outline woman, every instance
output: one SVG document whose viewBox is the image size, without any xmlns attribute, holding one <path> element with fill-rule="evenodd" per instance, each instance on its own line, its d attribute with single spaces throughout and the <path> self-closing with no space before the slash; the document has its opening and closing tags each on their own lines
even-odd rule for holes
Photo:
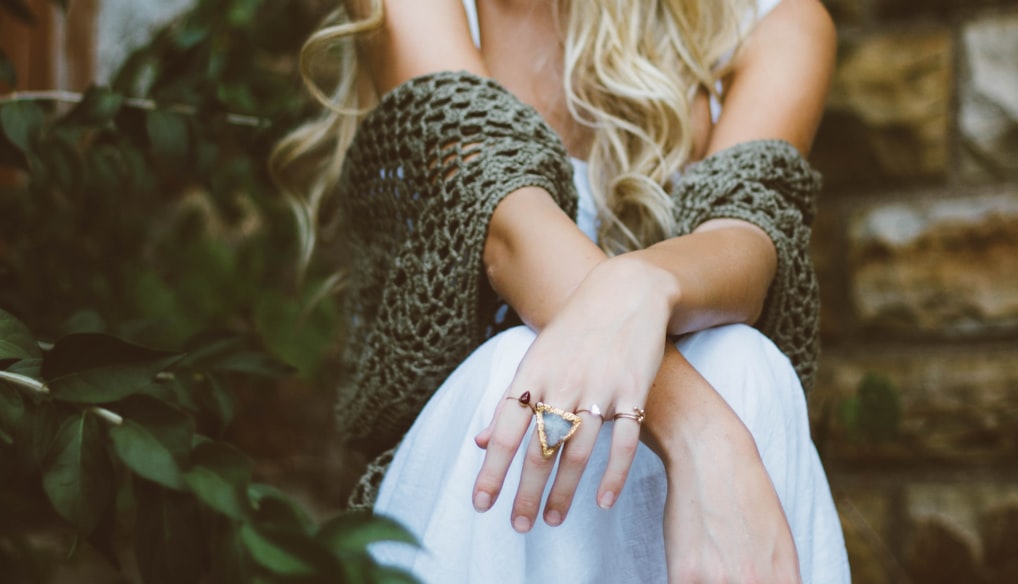
<svg viewBox="0 0 1018 584">
<path fill-rule="evenodd" d="M 404 522 L 424 543 L 423 551 L 388 545 L 375 549 L 380 560 L 404 567 L 426 582 L 527 582 L 559 577 L 579 582 L 848 582 L 844 547 L 826 479 L 809 437 L 803 392 L 812 381 L 816 355 L 816 293 L 807 248 L 816 178 L 803 159 L 819 120 L 833 60 L 834 28 L 817 0 L 378 0 L 356 2 L 308 42 L 304 64 L 339 45 L 340 81 L 327 116 L 294 133 L 277 151 L 277 169 L 316 151 L 329 153 L 297 204 L 310 254 L 324 194 L 339 183 L 336 206 L 351 257 L 347 273 L 353 376 L 338 405 L 341 431 L 349 443 L 378 458 L 354 498 Z"/>
</svg>

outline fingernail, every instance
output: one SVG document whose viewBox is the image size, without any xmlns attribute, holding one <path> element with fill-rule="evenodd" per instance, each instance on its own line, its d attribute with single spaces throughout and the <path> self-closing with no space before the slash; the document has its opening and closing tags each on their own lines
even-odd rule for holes
<svg viewBox="0 0 1018 584">
<path fill-rule="evenodd" d="M 610 491 L 606 491 L 599 497 L 598 502 L 599 507 L 603 509 L 610 509 L 613 504 L 615 500 L 615 494 Z"/>
<path fill-rule="evenodd" d="M 559 526 L 562 522 L 562 517 L 559 511 L 551 510 L 546 513 L 546 518 L 545 516 L 546 523 L 552 526 Z"/>
<path fill-rule="evenodd" d="M 489 493 L 482 491 L 478 491 L 474 496 L 473 502 L 475 509 L 480 512 L 487 511 L 491 505 L 491 496 Z"/>
<path fill-rule="evenodd" d="M 530 530 L 531 526 L 531 521 L 527 517 L 523 516 L 518 516 L 513 519 L 513 526 L 516 531 L 520 533 L 526 533 Z"/>
</svg>

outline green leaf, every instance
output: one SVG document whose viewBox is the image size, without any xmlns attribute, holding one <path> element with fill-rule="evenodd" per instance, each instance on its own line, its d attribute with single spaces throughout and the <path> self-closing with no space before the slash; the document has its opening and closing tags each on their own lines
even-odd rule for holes
<svg viewBox="0 0 1018 584">
<path fill-rule="evenodd" d="M 26 326 L 9 313 L 0 309 L 0 359 L 12 358 L 19 359 L 32 358 L 41 356 L 41 352 L 32 334 Z"/>
<path fill-rule="evenodd" d="M 84 94 L 81 102 L 76 105 L 61 121 L 65 123 L 88 126 L 102 126 L 112 121 L 123 105 L 124 97 L 120 94 L 106 87 L 92 86 Z"/>
<path fill-rule="evenodd" d="M 54 185 L 64 192 L 73 192 L 77 190 L 81 183 L 80 177 L 83 171 L 83 164 L 78 151 L 72 141 L 71 137 L 58 129 L 54 129 L 38 144 L 36 151 L 45 173 L 45 184 Z"/>
<path fill-rule="evenodd" d="M 171 489 L 182 490 L 186 486 L 180 469 L 186 464 L 193 435 L 192 419 L 179 410 L 158 400 L 144 396 L 134 396 L 118 409 L 125 423 L 109 430 L 115 453 L 131 470 L 141 476 Z"/>
<path fill-rule="evenodd" d="M 145 584 L 176 584 L 202 581 L 207 559 L 207 550 L 199 509 L 193 498 L 186 494 L 172 492 L 145 481 L 136 481 L 135 486 L 137 509 L 133 538 L 135 553 L 139 570 Z"/>
<path fill-rule="evenodd" d="M 21 424 L 25 414 L 25 406 L 23 398 L 18 390 L 4 383 L 0 383 L 0 429 L 6 432 L 11 438 L 11 443 L 13 443 L 13 438 Z"/>
<path fill-rule="evenodd" d="M 219 432 L 224 433 L 232 421 L 235 414 L 235 406 L 232 393 L 218 381 L 216 377 L 207 373 L 195 389 L 195 397 L 203 408 L 214 415 L 219 423 Z"/>
<path fill-rule="evenodd" d="M 213 368 L 218 371 L 243 373 L 250 375 L 277 379 L 294 374 L 297 370 L 266 354 L 252 351 L 234 354 L 218 359 Z"/>
<path fill-rule="evenodd" d="M 28 152 L 41 132 L 45 121 L 45 116 L 42 109 L 35 103 L 28 101 L 14 101 L 3 105 L 0 109 L 0 124 L 8 139 L 23 152 Z"/>
<path fill-rule="evenodd" d="M 43 468 L 43 486 L 50 501 L 57 512 L 74 526 L 79 535 L 86 536 L 93 531 L 113 500 L 114 488 L 112 477 L 113 468 L 104 448 L 101 423 L 93 414 L 82 412 L 66 421 L 59 430 Z"/>
<path fill-rule="evenodd" d="M 29 377 L 35 379 L 42 379 L 41 370 L 42 358 L 32 358 L 30 359 L 21 359 L 7 367 L 6 371 Z"/>
<path fill-rule="evenodd" d="M 369 513 L 352 512 L 338 516 L 322 525 L 315 538 L 335 552 L 342 551 L 364 551 L 370 543 L 386 541 L 406 543 L 416 546 L 420 545 L 416 538 L 411 534 L 399 523 L 386 517 L 373 515 Z"/>
<path fill-rule="evenodd" d="M 859 406 L 858 419 L 860 429 L 865 437 L 870 441 L 877 442 L 889 441 L 897 436 L 900 424 L 901 408 L 899 392 L 894 384 L 888 377 L 873 373 L 869 373 L 864 376 L 857 389 L 858 402 Z"/>
<path fill-rule="evenodd" d="M 35 24 L 35 16 L 23 0 L 0 0 L 0 5 L 14 16 L 18 18 L 27 24 Z"/>
<path fill-rule="evenodd" d="M 21 425 L 17 440 L 22 446 L 19 450 L 25 468 L 41 468 L 46 462 L 58 436 L 58 432 L 65 422 L 73 416 L 68 411 L 49 401 L 43 401 Z"/>
<path fill-rule="evenodd" d="M 244 523 L 240 529 L 241 540 L 255 562 L 273 573 L 284 576 L 334 575 L 338 573 L 340 568 L 336 560 L 314 540 L 304 534 L 274 527 L 256 526 L 250 523 Z"/>
<path fill-rule="evenodd" d="M 255 519 L 259 524 L 272 526 L 282 529 L 299 532 L 309 536 L 314 533 L 314 524 L 303 510 L 287 496 L 276 488 L 268 485 L 260 484 L 253 484 L 248 487 L 248 495 L 255 509 Z"/>
<path fill-rule="evenodd" d="M 64 401 L 79 403 L 97 403 L 112 402 L 142 391 L 152 382 L 155 374 L 173 365 L 182 355 L 153 350 L 128 343 L 109 335 L 90 333 L 80 333 L 66 336 L 58 341 L 43 359 L 42 374 L 54 398 Z"/>
<path fill-rule="evenodd" d="M 17 75 L 15 67 L 3 50 L 0 50 L 0 83 L 5 84 L 11 88 L 14 88 L 17 84 Z"/>
<path fill-rule="evenodd" d="M 195 495 L 207 505 L 233 519 L 242 520 L 247 517 L 249 510 L 245 490 L 251 479 L 251 462 L 244 454 L 226 443 L 218 442 L 207 442 L 197 446 L 192 453 L 192 468 L 184 474 L 184 480 Z"/>
<path fill-rule="evenodd" d="M 370 581 L 374 584 L 420 584 L 418 579 L 411 574 L 401 569 L 387 566 L 379 566 L 375 565 L 370 572 Z"/>
<path fill-rule="evenodd" d="M 212 548 L 217 552 L 211 555 L 211 568 L 208 581 L 218 584 L 252 584 L 251 565 L 240 537 L 240 525 L 226 519 L 215 522 L 210 534 Z"/>
<path fill-rule="evenodd" d="M 146 118 L 146 127 L 153 152 L 157 158 L 171 162 L 180 162 L 184 160 L 189 150 L 189 132 L 186 120 L 180 115 L 163 110 L 154 110 L 147 113 Z"/>
</svg>

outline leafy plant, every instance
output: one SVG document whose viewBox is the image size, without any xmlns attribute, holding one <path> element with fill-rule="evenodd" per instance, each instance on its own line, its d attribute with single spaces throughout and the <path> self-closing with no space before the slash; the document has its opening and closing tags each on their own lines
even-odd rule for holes
<svg viewBox="0 0 1018 584">
<path fill-rule="evenodd" d="M 77 546 L 92 547 L 117 565 L 125 534 L 131 535 L 133 562 L 144 582 L 407 582 L 407 575 L 377 565 L 365 551 L 368 543 L 381 540 L 412 541 L 400 527 L 382 518 L 343 514 L 319 525 L 278 488 L 254 482 L 253 460 L 223 439 L 235 416 L 234 387 L 237 383 L 269 385 L 295 369 L 305 382 L 330 378 L 341 316 L 328 293 L 332 281 L 329 266 L 312 269 L 303 289 L 296 286 L 293 220 L 267 175 L 265 160 L 280 135 L 311 111 L 299 89 L 294 63 L 300 44 L 321 15 L 314 3 L 259 0 L 198 0 L 192 10 L 154 34 L 150 42 L 129 56 L 108 86 L 93 86 L 77 97 L 60 92 L 23 92 L 0 96 L 0 572 L 4 577 L 45 583 L 46 567 L 37 562 L 24 527 L 74 534 Z M 24 0 L 0 0 L 0 11 L 30 23 L 35 19 Z M 17 71 L 0 52 L 0 85 L 17 87 Z M 177 347 L 179 352 L 155 351 L 150 346 Z"/>
<path fill-rule="evenodd" d="M 233 415 L 230 394 L 224 387 L 223 377 L 254 351 L 247 340 L 234 335 L 208 336 L 193 340 L 187 353 L 171 353 L 144 348 L 105 334 L 75 332 L 41 349 L 25 326 L 11 315 L 0 310 L 0 478 L 0 510 L 8 522 L 24 521 L 15 502 L 29 500 L 40 485 L 50 508 L 78 537 L 118 563 L 114 535 L 120 529 L 130 530 L 137 569 L 146 584 L 210 581 L 221 582 L 414 582 L 406 573 L 378 565 L 365 550 L 369 543 L 385 540 L 417 544 L 399 525 L 383 518 L 348 513 L 316 526 L 301 507 L 274 487 L 253 482 L 251 459 L 219 437 Z M 242 368 L 249 375 L 285 373 L 286 368 L 276 363 L 273 367 Z M 119 512 L 116 503 L 127 500 L 131 513 Z M 20 537 L 16 533 L 0 533 L 0 540 Z M 133 513 L 133 525 L 123 525 Z M 37 522 L 40 509 L 31 509 Z"/>
<path fill-rule="evenodd" d="M 318 16 L 309 4 L 245 0 L 203 0 L 180 19 L 156 33 L 150 43 L 130 55 L 108 87 L 93 86 L 70 105 L 63 93 L 31 92 L 0 96 L 0 167 L 16 171 L 20 179 L 0 188 L 0 305 L 26 318 L 42 333 L 54 336 L 68 330 L 68 320 L 85 309 L 116 334 L 143 343 L 174 346 L 204 329 L 221 328 L 258 332 L 276 355 L 293 361 L 303 376 L 323 378 L 337 348 L 339 317 L 332 297 L 316 293 L 315 287 L 330 280 L 328 266 L 311 275 L 305 291 L 296 289 L 293 219 L 267 174 L 266 159 L 279 136 L 309 112 L 292 63 Z M 0 75 L 13 82 L 13 67 L 0 54 Z M 24 16 L 21 0 L 5 0 L 1 7 Z M 312 296 L 321 299 L 312 306 L 306 300 Z"/>
<path fill-rule="evenodd" d="M 900 392 L 894 383 L 886 376 L 870 372 L 865 375 L 856 388 L 856 394 L 842 401 L 840 405 L 840 415 L 842 423 L 852 437 L 876 443 L 889 441 L 897 437 L 901 419 Z"/>
</svg>

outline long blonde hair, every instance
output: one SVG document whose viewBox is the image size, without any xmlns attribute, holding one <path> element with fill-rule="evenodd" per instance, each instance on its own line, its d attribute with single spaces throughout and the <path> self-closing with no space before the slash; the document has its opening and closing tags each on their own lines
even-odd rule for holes
<svg viewBox="0 0 1018 584">
<path fill-rule="evenodd" d="M 671 202 L 666 192 L 674 176 L 691 160 L 694 139 L 693 100 L 701 89 L 717 97 L 717 88 L 756 3 L 752 0 L 573 0 L 561 24 L 564 47 L 564 94 L 573 120 L 592 129 L 593 141 L 589 156 L 591 186 L 598 211 L 600 246 L 611 255 L 644 247 L 666 237 L 673 229 Z M 271 167 L 297 215 L 301 244 L 301 266 L 308 263 L 322 228 L 319 214 L 338 181 L 344 157 L 359 122 L 377 100 L 359 67 L 354 40 L 358 35 L 381 28 L 385 18 L 382 0 L 358 0 L 369 5 L 364 19 L 352 20 L 345 6 L 336 9 L 307 41 L 301 53 L 301 73 L 311 94 L 326 107 L 321 116 L 303 125 L 282 140 L 273 153 Z M 317 81 L 324 75 L 335 77 L 333 91 L 328 96 Z M 319 72 L 324 57 L 327 70 Z"/>
</svg>

